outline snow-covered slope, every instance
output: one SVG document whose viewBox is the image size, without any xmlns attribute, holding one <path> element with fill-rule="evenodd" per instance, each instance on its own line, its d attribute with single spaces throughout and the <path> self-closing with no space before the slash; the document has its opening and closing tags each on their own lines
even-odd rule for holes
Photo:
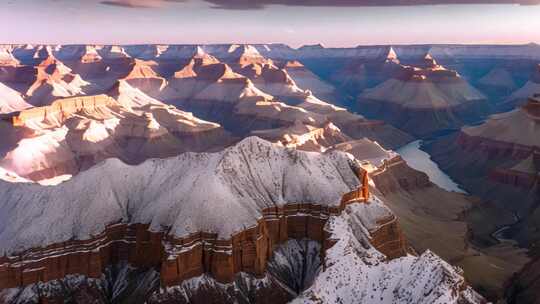
<svg viewBox="0 0 540 304">
<path fill-rule="evenodd" d="M 311 287 L 305 291 L 291 303 L 416 303 L 420 304 L 477 303 L 484 303 L 484 299 L 466 284 L 461 270 L 450 265 L 428 250 L 417 257 L 411 255 L 389 261 L 369 244 L 369 235 L 367 231 L 376 227 L 377 223 L 373 219 L 380 218 L 387 210 L 381 202 L 375 199 L 371 205 L 351 205 L 340 217 L 332 217 L 324 228 L 331 233 L 333 238 L 338 240 L 336 244 L 327 251 L 325 262 L 327 266 L 317 277 Z"/>
<path fill-rule="evenodd" d="M 159 231 L 165 227 L 171 227 L 170 235 L 183 236 L 200 231 L 217 232 L 220 238 L 228 238 L 233 233 L 255 225 L 263 208 L 299 202 L 337 206 L 340 202 L 341 196 L 358 186 L 358 180 L 351 168 L 349 155 L 341 152 L 333 152 L 325 154 L 302 152 L 278 147 L 255 137 L 249 137 L 235 146 L 218 153 L 208 154 L 186 153 L 176 157 L 160 160 L 149 160 L 138 166 L 128 166 L 115 159 L 110 159 L 78 175 L 71 180 L 53 187 L 0 182 L 0 194 L 5 202 L 0 207 L 0 250 L 2 254 L 74 239 L 84 239 L 103 231 L 106 225 L 120 221 L 136 223 L 149 223 L 151 231 Z"/>
</svg>

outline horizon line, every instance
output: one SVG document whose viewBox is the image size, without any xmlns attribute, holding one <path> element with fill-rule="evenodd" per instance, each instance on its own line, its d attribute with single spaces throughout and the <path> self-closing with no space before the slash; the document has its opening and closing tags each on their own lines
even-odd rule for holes
<svg viewBox="0 0 540 304">
<path fill-rule="evenodd" d="M 540 46 L 540 42 L 531 41 L 529 42 L 518 42 L 514 43 L 504 42 L 492 42 L 484 43 L 470 42 L 448 43 L 431 43 L 427 42 L 423 43 L 390 43 L 386 44 L 382 43 L 364 44 L 359 44 L 351 46 L 326 46 L 322 43 L 303 44 L 297 47 L 295 47 L 283 42 L 257 42 L 253 43 L 247 42 L 221 42 L 199 43 L 180 43 L 174 42 L 170 43 L 158 42 L 148 42 L 112 43 L 80 42 L 56 43 L 28 42 L 15 43 L 11 42 L 0 42 L 2 46 L 8 45 L 12 46 L 17 45 L 53 46 L 79 46 L 83 45 L 106 46 L 134 46 L 145 45 L 168 46 L 195 46 L 218 45 L 284 45 L 293 49 L 299 49 L 303 47 L 318 46 L 325 49 L 340 48 L 380 47 L 385 46 L 446 46 L 450 45 L 455 46 L 526 46 L 531 45 Z"/>
</svg>

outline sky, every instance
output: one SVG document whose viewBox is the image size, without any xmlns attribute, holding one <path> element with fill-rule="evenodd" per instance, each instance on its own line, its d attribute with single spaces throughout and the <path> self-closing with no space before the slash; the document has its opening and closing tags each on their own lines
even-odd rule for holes
<svg viewBox="0 0 540 304">
<path fill-rule="evenodd" d="M 317 0 L 108 0 L 2 0 L 0 4 L 0 43 L 40 43 L 63 44 L 92 43 L 102 44 L 177 43 L 285 43 L 293 47 L 321 43 L 327 47 L 348 47 L 360 45 L 387 44 L 459 43 L 474 44 L 509 44 L 540 43 L 540 0 L 522 0 L 520 4 L 515 4 L 518 0 L 338 0 L 331 1 Z M 473 1 L 481 4 L 454 4 Z"/>
</svg>

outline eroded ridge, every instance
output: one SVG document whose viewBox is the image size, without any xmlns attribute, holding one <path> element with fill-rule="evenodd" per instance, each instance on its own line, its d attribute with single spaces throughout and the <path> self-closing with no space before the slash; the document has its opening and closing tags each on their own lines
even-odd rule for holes
<svg viewBox="0 0 540 304">
<path fill-rule="evenodd" d="M 204 273 L 211 274 L 218 282 L 231 283 L 238 272 L 246 272 L 258 276 L 263 276 L 269 259 L 278 245 L 290 239 L 299 239 L 308 238 L 322 243 L 321 256 L 335 243 L 323 229 L 330 216 L 339 215 L 348 204 L 358 203 L 369 204 L 369 189 L 367 172 L 361 170 L 362 185 L 353 191 L 344 195 L 339 206 L 327 206 L 315 204 L 291 204 L 264 209 L 256 225 L 234 234 L 228 239 L 219 239 L 216 233 L 201 232 L 181 238 L 174 237 L 163 232 L 151 232 L 147 224 L 134 224 L 118 223 L 107 226 L 104 232 L 87 240 L 74 240 L 53 244 L 44 248 L 35 248 L 13 255 L 0 257 L 0 289 L 24 286 L 41 281 L 45 282 L 62 278 L 69 274 L 81 274 L 94 278 L 100 278 L 107 265 L 124 260 L 137 267 L 154 267 L 160 269 L 161 282 L 162 286 L 171 286 Z M 378 220 L 378 228 L 370 231 L 372 245 L 390 258 L 406 255 L 406 243 L 394 216 Z"/>
</svg>

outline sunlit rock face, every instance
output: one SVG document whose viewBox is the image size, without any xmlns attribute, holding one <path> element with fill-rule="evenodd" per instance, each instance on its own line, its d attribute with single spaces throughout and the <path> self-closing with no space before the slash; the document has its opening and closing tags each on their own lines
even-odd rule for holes
<svg viewBox="0 0 540 304">
<path fill-rule="evenodd" d="M 11 194 L 5 210 L 14 215 L 21 209 L 30 211 L 13 218 L 9 229 L 2 229 L 2 252 L 10 252 L 46 246 L 48 251 L 29 251 L 24 256 L 28 258 L 44 255 L 37 262 L 56 258 L 54 251 L 62 251 L 61 257 L 68 256 L 80 246 L 99 246 L 98 252 L 110 250 L 116 239 L 124 254 L 81 254 L 78 261 L 89 260 L 89 264 L 72 262 L 63 271 L 48 263 L 42 267 L 23 271 L 20 287 L 12 288 L 0 293 L 2 299 L 12 301 L 20 297 L 19 288 L 26 288 L 27 296 L 45 300 L 51 295 L 66 293 L 77 286 L 88 286 L 88 299 L 105 293 L 100 287 L 101 273 L 108 262 L 129 260 L 133 265 L 158 265 L 161 285 L 169 287 L 159 292 L 151 290 L 156 274 L 143 274 L 140 281 L 134 282 L 151 303 L 186 303 L 200 298 L 229 300 L 238 297 L 235 286 L 249 293 L 253 300 L 265 293 L 284 303 L 298 295 L 279 293 L 282 288 L 300 293 L 298 300 L 330 299 L 357 293 L 358 284 L 346 284 L 348 276 L 361 276 L 366 288 L 382 297 L 401 302 L 413 301 L 430 303 L 435 299 L 448 303 L 483 303 L 483 299 L 466 284 L 459 270 L 451 267 L 429 251 L 418 257 L 406 256 L 406 244 L 396 218 L 380 199 L 369 193 L 367 175 L 359 180 L 357 163 L 351 155 L 335 150 L 323 154 L 297 151 L 274 145 L 252 136 L 234 146 L 217 153 L 205 154 L 188 153 L 164 160 L 150 160 L 138 166 L 129 166 L 116 160 L 109 160 L 56 187 L 0 182 L 0 191 Z M 400 292 L 405 286 L 398 283 L 397 277 L 416 283 L 412 294 Z M 4 258 L 8 278 L 18 271 L 9 258 Z M 342 266 L 356 270 L 348 275 L 335 275 Z M 19 195 L 29 195 L 36 200 L 24 200 L 26 205 L 17 203 Z M 56 279 L 35 285 L 35 279 L 43 276 Z M 54 277 L 60 272 L 72 273 L 76 269 L 79 276 Z M 385 273 L 385 276 L 364 276 L 369 270 Z M 33 218 L 36 225 L 24 225 L 28 218 Z M 40 225 L 51 227 L 45 235 Z M 67 240 L 69 246 L 52 245 Z M 267 272 L 263 262 L 268 260 L 271 266 Z M 176 262 L 189 268 L 172 267 Z M 71 229 L 75 222 L 80 223 L 79 229 Z M 214 203 L 217 196 L 223 203 L 218 205 Z M 51 293 L 38 292 L 48 287 Z M 329 291 L 339 289 L 339 296 Z M 58 209 L 65 210 L 59 218 Z M 382 286 L 391 286 L 393 292 Z M 72 208 L 79 204 L 85 208 Z"/>
<path fill-rule="evenodd" d="M 0 54 L 0 90 L 8 102 L 0 105 L 1 115 L 0 188 L 6 199 L 2 247 L 10 253 L 0 259 L 1 285 L 15 288 L 0 292 L 0 302 L 32 300 L 45 302 L 75 296 L 90 301 L 114 302 L 130 294 L 125 300 L 153 303 L 194 303 L 211 299 L 217 302 L 282 302 L 295 301 L 351 302 L 375 300 L 402 303 L 482 303 L 482 299 L 465 282 L 462 271 L 447 264 L 425 248 L 433 248 L 449 260 L 463 256 L 468 231 L 460 216 L 467 205 L 465 201 L 435 187 L 424 175 L 409 168 L 392 150 L 414 138 L 380 120 L 372 120 L 350 111 L 357 94 L 392 80 L 403 83 L 387 87 L 404 90 L 413 85 L 412 95 L 436 97 L 432 102 L 421 101 L 411 108 L 452 108 L 477 95 L 459 74 L 443 67 L 433 59 L 463 56 L 463 48 L 414 46 L 329 49 L 317 45 L 295 49 L 282 45 L 135 45 L 11 46 Z M 313 68 L 314 62 L 345 70 L 343 75 Z M 406 242 L 398 212 L 414 242 Z M 410 245 L 419 250 L 418 256 L 409 255 Z M 480 58 L 488 51 L 472 48 Z M 434 212 L 435 206 L 444 206 L 445 212 Z"/>
<path fill-rule="evenodd" d="M 108 94 L 120 79 L 151 97 L 193 113 L 198 117 L 221 124 L 229 131 L 239 136 L 244 136 L 253 130 L 292 126 L 297 120 L 320 128 L 329 120 L 349 136 L 355 139 L 366 137 L 373 139 L 388 147 L 397 147 L 412 139 L 408 135 L 388 125 L 371 121 L 328 103 L 325 98 L 334 103 L 338 95 L 332 87 L 297 61 L 271 59 L 262 55 L 259 49 L 263 48 L 264 54 L 269 54 L 270 47 L 245 45 L 146 45 L 124 46 L 76 45 L 21 45 L 6 47 L 6 58 L 16 58 L 27 65 L 10 65 L 0 70 L 0 82 L 10 89 L 17 91 L 27 104 L 34 106 L 48 106 L 56 99 L 76 96 Z M 10 106 L 5 106 L 4 112 L 26 108 L 25 104 L 14 106 L 21 100 L 10 93 Z"/>
<path fill-rule="evenodd" d="M 198 151 L 205 150 L 213 146 L 227 145 L 229 140 L 227 135 L 219 125 L 203 121 L 149 97 L 121 81 L 115 91 L 110 92 L 115 98 L 103 95 L 57 100 L 49 106 L 29 109 L 13 116 L 14 129 L 24 129 L 30 134 L 20 139 L 15 147 L 8 151 L 0 162 L 1 166 L 22 176 L 35 180 L 47 179 L 66 174 L 73 175 L 81 170 L 85 170 L 101 160 L 112 157 L 117 157 L 128 163 L 138 163 L 148 158 L 173 156 L 186 151 Z"/>
</svg>

